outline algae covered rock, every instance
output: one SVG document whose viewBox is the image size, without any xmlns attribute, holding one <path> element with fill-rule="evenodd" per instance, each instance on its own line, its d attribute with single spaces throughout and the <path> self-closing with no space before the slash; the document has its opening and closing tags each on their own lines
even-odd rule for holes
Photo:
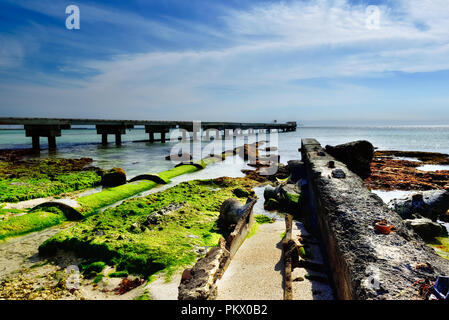
<svg viewBox="0 0 449 320">
<path fill-rule="evenodd" d="M 265 200 L 264 207 L 267 210 L 272 211 L 282 209 L 289 210 L 294 210 L 299 204 L 300 194 L 300 190 L 296 184 L 286 184 L 284 185 L 278 185 L 277 187 L 267 186 L 264 191 L 264 196 Z"/>
<path fill-rule="evenodd" d="M 424 239 L 427 240 L 440 236 L 444 235 L 445 228 L 440 224 L 432 221 L 432 220 L 425 218 L 422 218 L 418 219 L 413 219 L 405 220 L 405 223 L 411 227 L 412 227 L 414 231 Z"/>
<path fill-rule="evenodd" d="M 233 194 L 238 197 L 240 198 L 249 197 L 251 193 L 246 190 L 242 188 L 237 188 L 233 190 Z"/>
<path fill-rule="evenodd" d="M 434 221 L 440 217 L 445 216 L 449 208 L 449 192 L 446 190 L 429 190 L 431 191 L 426 191 L 391 200 L 387 206 L 395 211 L 404 219 L 410 219 L 417 215 L 419 215 L 430 219 Z"/>
<path fill-rule="evenodd" d="M 127 180 L 126 178 L 126 174 L 124 170 L 120 168 L 114 168 L 105 172 L 104 173 L 102 177 L 101 184 L 102 185 L 106 187 L 113 187 L 121 185 L 126 184 Z"/>
<path fill-rule="evenodd" d="M 265 202 L 264 205 L 264 209 L 270 211 L 274 211 L 279 209 L 280 207 L 280 205 L 278 201 L 274 199 L 271 198 Z"/>
<path fill-rule="evenodd" d="M 363 141 L 357 141 L 351 142 L 344 144 L 335 146 L 331 146 L 327 145 L 325 148 L 327 153 L 334 157 L 338 160 L 346 164 L 349 169 L 364 179 L 370 176 L 371 174 L 370 164 L 373 159 L 374 155 L 374 147 L 370 142 L 362 140 Z"/>
<path fill-rule="evenodd" d="M 236 225 L 241 217 L 250 210 L 252 209 L 256 201 L 257 200 L 249 198 L 244 206 L 238 199 L 231 198 L 223 202 L 220 208 L 220 214 L 218 218 L 217 224 L 220 228 L 225 230 L 230 228 L 231 226 Z"/>
</svg>

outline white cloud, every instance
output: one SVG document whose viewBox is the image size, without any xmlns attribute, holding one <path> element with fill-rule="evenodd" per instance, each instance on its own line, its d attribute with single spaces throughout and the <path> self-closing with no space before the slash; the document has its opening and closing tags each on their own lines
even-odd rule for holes
<svg viewBox="0 0 449 320">
<path fill-rule="evenodd" d="M 254 117 L 250 111 L 260 111 L 257 117 L 272 116 L 284 110 L 329 106 L 354 106 L 372 105 L 380 101 L 378 93 L 371 89 L 352 85 L 334 85 L 326 89 L 294 84 L 298 79 L 353 77 L 374 77 L 390 71 L 415 72 L 429 72 L 449 69 L 449 11 L 445 0 L 400 0 L 395 7 L 380 6 L 380 29 L 372 30 L 366 28 L 366 6 L 354 6 L 343 0 L 319 0 L 315 1 L 297 1 L 258 5 L 247 11 L 228 10 L 220 19 L 226 26 L 226 30 L 209 30 L 209 34 L 226 35 L 222 50 L 191 49 L 179 52 L 162 51 L 118 56 L 110 61 L 87 61 L 80 68 L 97 69 L 99 74 L 84 81 L 76 81 L 74 88 L 25 87 L 8 89 L 10 105 L 17 107 L 33 102 L 44 107 L 50 100 L 53 105 L 66 106 L 67 112 L 85 114 L 88 110 L 106 118 L 124 116 L 169 119 L 182 117 L 188 119 L 231 119 L 235 113 L 246 112 L 245 118 Z M 154 27 L 153 22 L 116 12 L 108 17 L 114 21 L 124 16 L 123 23 L 131 23 Z M 181 31 L 158 24 L 158 30 L 172 40 L 186 35 Z M 90 11 L 91 17 L 103 17 L 103 9 Z M 52 113 L 62 112 L 54 106 Z"/>
</svg>

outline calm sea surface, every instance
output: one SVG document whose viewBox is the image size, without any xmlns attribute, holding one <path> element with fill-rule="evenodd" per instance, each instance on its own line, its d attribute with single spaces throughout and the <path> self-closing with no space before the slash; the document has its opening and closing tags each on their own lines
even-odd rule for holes
<svg viewBox="0 0 449 320">
<path fill-rule="evenodd" d="M 119 147 L 115 147 L 113 136 L 109 136 L 110 144 L 106 147 L 101 145 L 101 136 L 96 134 L 96 130 L 86 130 L 74 129 L 63 131 L 62 136 L 57 138 L 58 151 L 51 153 L 47 151 L 47 142 L 45 138 L 41 138 L 41 145 L 44 149 L 41 153 L 41 157 L 56 157 L 73 158 L 88 157 L 94 159 L 94 165 L 104 168 L 120 167 L 125 169 L 129 178 L 142 173 L 159 172 L 173 167 L 173 163 L 164 159 L 173 150 L 175 154 L 181 149 L 185 152 L 196 150 L 202 150 L 204 157 L 212 152 L 218 153 L 222 150 L 228 150 L 234 147 L 233 143 L 239 146 L 246 142 L 255 142 L 256 136 L 249 136 L 245 142 L 242 137 L 237 137 L 235 142 L 231 141 L 222 142 L 221 140 L 197 143 L 181 143 L 176 140 L 164 144 L 158 143 L 134 142 L 149 139 L 144 130 L 136 129 L 131 130 L 122 136 L 123 144 Z M 271 145 L 279 148 L 279 154 L 283 163 L 293 159 L 301 159 L 298 150 L 302 138 L 315 138 L 324 146 L 328 144 L 333 145 L 361 139 L 370 141 L 373 145 L 381 150 L 404 150 L 440 152 L 449 154 L 449 126 L 410 126 L 406 127 L 301 127 L 295 132 L 281 133 L 271 136 Z M 221 164 L 213 165 L 200 175 L 203 179 L 215 176 L 241 176 L 240 170 L 248 166 L 238 158 L 232 158 Z M 23 130 L 0 130 L 0 149 L 21 148 L 29 148 L 31 144 L 31 138 L 26 138 Z M 259 135 L 259 140 L 265 140 L 264 135 Z"/>
</svg>

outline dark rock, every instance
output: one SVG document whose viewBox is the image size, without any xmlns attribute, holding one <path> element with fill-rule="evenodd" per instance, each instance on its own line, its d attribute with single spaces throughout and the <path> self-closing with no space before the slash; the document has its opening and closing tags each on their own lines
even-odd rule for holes
<svg viewBox="0 0 449 320">
<path fill-rule="evenodd" d="M 298 160 L 290 160 L 289 162 L 288 160 L 287 170 L 289 171 L 290 175 L 290 179 L 292 182 L 296 182 L 300 179 L 305 177 L 306 175 L 303 162 Z"/>
<path fill-rule="evenodd" d="M 280 205 L 278 201 L 274 199 L 271 198 L 265 202 L 264 205 L 264 209 L 270 211 L 274 211 L 280 209 L 281 206 Z"/>
<path fill-rule="evenodd" d="M 341 169 L 336 169 L 332 171 L 332 176 L 335 178 L 340 179 L 344 179 L 346 176 L 345 172 Z"/>
<path fill-rule="evenodd" d="M 335 146 L 329 146 L 329 145 L 325 147 L 327 153 L 334 157 L 338 160 L 346 164 L 350 170 L 357 174 L 364 179 L 370 176 L 371 172 L 370 165 L 374 155 L 374 147 L 370 142 L 366 141 L 357 141 Z"/>
<path fill-rule="evenodd" d="M 229 227 L 236 224 L 242 216 L 246 213 L 248 209 L 253 207 L 255 200 L 250 198 L 248 199 L 246 204 L 242 206 L 242 204 L 239 200 L 231 198 L 227 200 L 221 205 L 220 210 L 220 214 L 218 218 L 217 224 L 223 229 L 229 229 Z"/>
<path fill-rule="evenodd" d="M 105 172 L 102 178 L 101 185 L 105 186 L 106 187 L 113 187 L 121 185 L 126 184 L 127 180 L 126 178 L 126 174 L 124 170 L 120 168 L 114 168 Z"/>
<path fill-rule="evenodd" d="M 445 216 L 449 208 L 449 191 L 445 190 L 431 190 L 429 191 L 425 191 L 415 194 L 400 198 L 393 199 L 388 203 L 388 207 L 392 209 L 400 215 L 404 219 L 409 219 L 418 216 L 422 216 L 435 221 L 439 218 Z"/>
<path fill-rule="evenodd" d="M 280 196 L 280 191 L 281 187 L 280 185 L 276 187 L 268 186 L 264 189 L 264 197 L 265 201 L 268 201 L 270 199 L 279 200 Z"/>
<path fill-rule="evenodd" d="M 250 192 L 249 192 L 246 190 L 241 188 L 237 188 L 233 190 L 233 194 L 238 197 L 241 198 L 245 198 L 250 196 Z"/>
<path fill-rule="evenodd" d="M 405 223 L 411 227 L 412 227 L 414 231 L 424 239 L 427 240 L 443 235 L 444 233 L 445 228 L 441 225 L 438 223 L 432 221 L 432 220 L 425 218 L 421 218 L 419 219 L 411 219 L 405 220 Z"/>
</svg>

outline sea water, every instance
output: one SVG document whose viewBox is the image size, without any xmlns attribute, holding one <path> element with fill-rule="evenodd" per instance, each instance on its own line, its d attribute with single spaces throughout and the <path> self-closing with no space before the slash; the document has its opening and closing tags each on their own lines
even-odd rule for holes
<svg viewBox="0 0 449 320">
<path fill-rule="evenodd" d="M 129 178 L 144 173 L 154 173 L 173 168 L 174 163 L 167 161 L 165 157 L 180 150 L 187 152 L 197 150 L 203 150 L 202 157 L 212 153 L 218 154 L 225 150 L 230 150 L 245 143 L 251 143 L 256 141 L 256 136 L 252 135 L 246 138 L 240 137 L 225 142 L 224 140 L 180 143 L 176 140 L 163 144 L 158 142 L 154 143 L 136 141 L 148 140 L 148 136 L 143 129 L 130 129 L 122 138 L 122 146 L 116 146 L 114 142 L 114 136 L 109 136 L 110 142 L 106 147 L 101 144 L 101 136 L 93 129 L 79 129 L 63 130 L 61 137 L 57 137 L 57 149 L 54 153 L 47 150 L 47 142 L 45 138 L 41 138 L 41 150 L 40 157 L 52 157 L 75 158 L 86 157 L 94 159 L 93 165 L 104 168 L 121 167 L 126 171 Z M 277 146 L 281 162 L 285 163 L 289 160 L 302 159 L 299 150 L 302 138 L 315 138 L 323 145 L 335 145 L 356 140 L 367 140 L 380 150 L 392 150 L 437 152 L 449 154 L 449 126 L 377 126 L 373 127 L 298 127 L 297 132 L 289 132 L 270 135 L 270 143 L 265 146 Z M 240 169 L 249 168 L 244 162 L 235 157 L 225 162 L 213 165 L 206 172 L 201 174 L 201 178 L 208 178 L 214 176 L 241 176 Z M 24 130 L 0 130 L 0 149 L 31 148 L 31 137 L 25 137 Z M 267 136 L 260 134 L 258 140 L 266 140 Z"/>
</svg>

